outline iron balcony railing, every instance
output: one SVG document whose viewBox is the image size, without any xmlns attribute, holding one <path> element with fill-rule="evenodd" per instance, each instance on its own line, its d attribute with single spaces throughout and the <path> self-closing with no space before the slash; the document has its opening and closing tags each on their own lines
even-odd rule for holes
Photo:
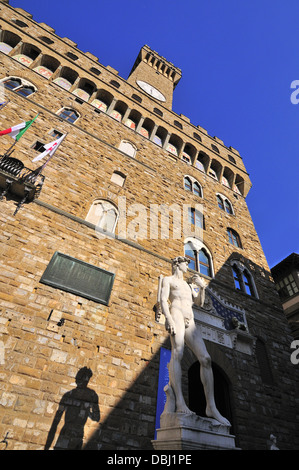
<svg viewBox="0 0 299 470">
<path fill-rule="evenodd" d="M 0 158 L 0 201 L 9 193 L 15 196 L 19 199 L 14 215 L 15 215 L 24 203 L 29 202 L 38 197 L 41 191 L 45 178 L 41 173 L 41 167 L 34 170 L 25 167 L 22 161 L 12 157 L 5 155 Z"/>
</svg>

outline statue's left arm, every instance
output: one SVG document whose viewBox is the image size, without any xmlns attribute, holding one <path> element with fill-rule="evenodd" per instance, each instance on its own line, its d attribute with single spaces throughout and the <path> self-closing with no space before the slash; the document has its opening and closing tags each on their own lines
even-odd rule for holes
<svg viewBox="0 0 299 470">
<path fill-rule="evenodd" d="M 192 294 L 193 301 L 195 305 L 199 307 L 203 307 L 205 300 L 205 291 L 206 285 L 199 275 L 193 275 L 190 281 L 190 286 Z M 196 290 L 194 289 L 198 289 L 198 293 Z"/>
</svg>

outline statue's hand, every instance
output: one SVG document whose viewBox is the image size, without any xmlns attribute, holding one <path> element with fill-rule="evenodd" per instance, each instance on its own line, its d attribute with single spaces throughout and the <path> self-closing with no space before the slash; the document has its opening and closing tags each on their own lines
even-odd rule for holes
<svg viewBox="0 0 299 470">
<path fill-rule="evenodd" d="M 195 285 L 199 287 L 206 288 L 206 284 L 205 282 L 199 275 L 195 274 L 192 278 L 192 281 Z"/>
<path fill-rule="evenodd" d="M 166 329 L 170 334 L 171 335 L 175 335 L 176 333 L 176 329 L 175 324 L 172 318 L 167 318 L 169 319 L 166 319 L 165 327 Z"/>
</svg>

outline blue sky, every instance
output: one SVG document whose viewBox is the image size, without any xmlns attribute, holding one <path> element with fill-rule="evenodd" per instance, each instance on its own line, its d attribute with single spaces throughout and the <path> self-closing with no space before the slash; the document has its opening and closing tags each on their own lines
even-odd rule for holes
<svg viewBox="0 0 299 470">
<path fill-rule="evenodd" d="M 76 0 L 9 0 L 12 6 L 22 8 L 32 14 L 34 20 L 46 23 L 54 28 L 57 35 L 70 38 L 77 43 L 80 50 L 93 53 L 104 66 L 110 65 L 119 71 L 120 77 L 127 78 L 141 47 L 146 44 L 182 70 L 182 78 L 174 93 L 173 110 L 190 118 L 192 124 L 204 127 L 210 135 L 220 137 L 225 145 L 235 147 L 240 153 L 251 178 L 253 186 L 247 197 L 247 202 L 270 268 L 294 251 L 299 253 L 298 230 L 299 211 L 298 188 L 299 167 L 298 162 L 299 104 L 291 104 L 291 83 L 299 78 L 299 4 L 298 0 L 176 0 L 112 0 L 91 0 L 84 2 Z"/>
</svg>

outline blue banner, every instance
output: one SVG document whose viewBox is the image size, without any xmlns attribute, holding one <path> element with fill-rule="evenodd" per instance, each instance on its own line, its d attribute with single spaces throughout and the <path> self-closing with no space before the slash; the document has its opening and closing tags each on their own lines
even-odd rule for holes
<svg viewBox="0 0 299 470">
<path fill-rule="evenodd" d="M 160 417 L 164 409 L 166 401 L 166 395 L 164 391 L 164 387 L 168 384 L 169 380 L 169 373 L 167 365 L 170 361 L 171 355 L 171 350 L 161 347 L 160 352 L 159 378 L 158 383 L 157 403 L 156 412 L 155 438 L 156 440 L 157 431 L 160 427 Z"/>
</svg>

